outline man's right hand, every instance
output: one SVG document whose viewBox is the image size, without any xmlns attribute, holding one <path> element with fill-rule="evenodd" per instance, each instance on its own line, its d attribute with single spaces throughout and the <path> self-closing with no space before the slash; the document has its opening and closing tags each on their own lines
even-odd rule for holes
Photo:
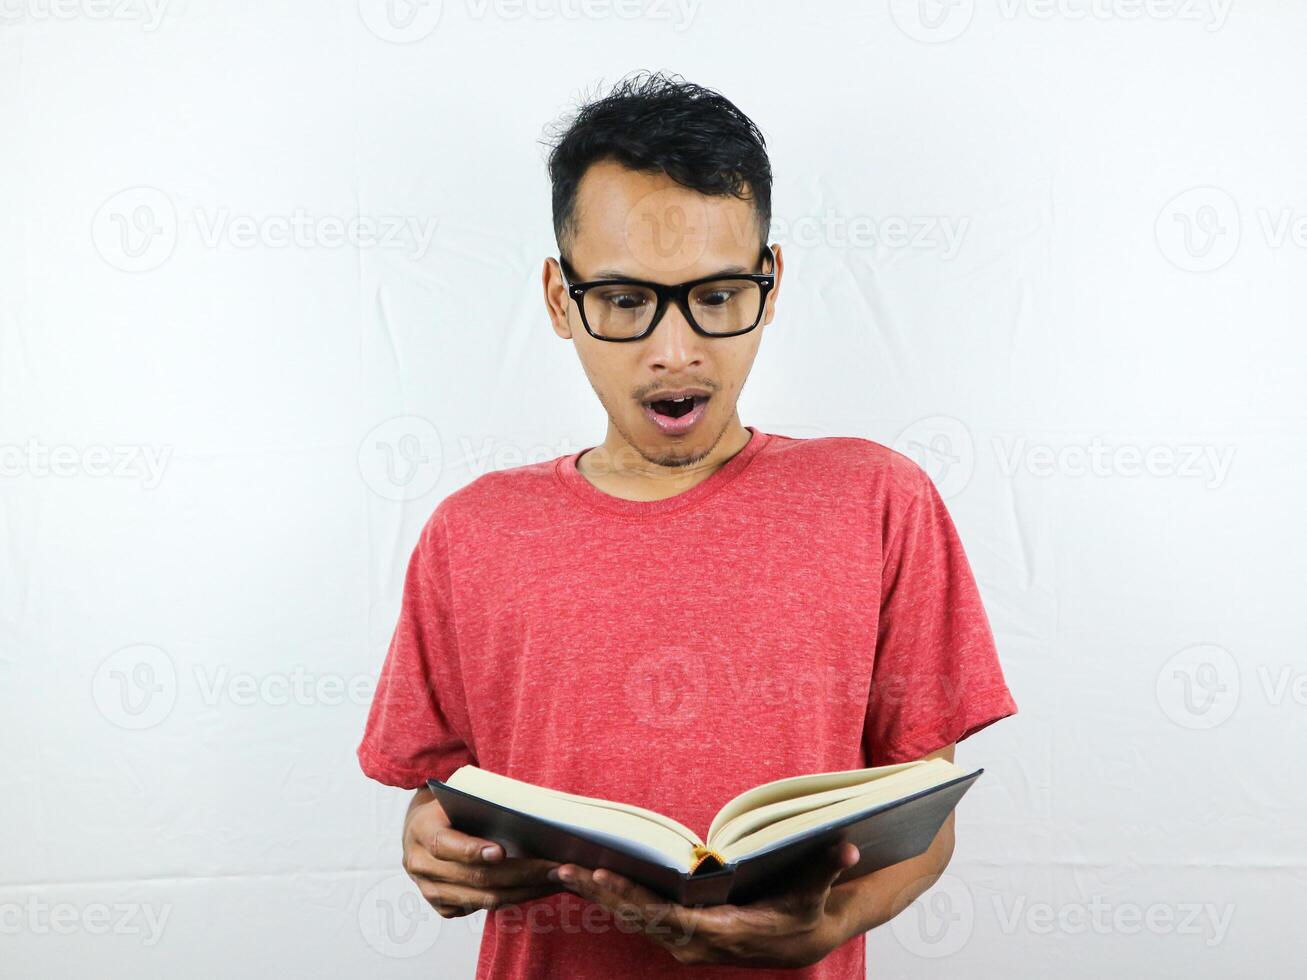
<svg viewBox="0 0 1307 980">
<path fill-rule="evenodd" d="M 494 842 L 464 834 L 452 828 L 444 810 L 427 788 L 418 791 L 409 807 L 403 834 L 403 868 L 415 882 L 425 899 L 445 918 L 459 917 L 481 909 L 493 909 L 552 894 L 565 889 L 561 883 L 550 881 L 545 875 L 560 862 L 526 858 L 507 858 L 502 846 Z"/>
</svg>

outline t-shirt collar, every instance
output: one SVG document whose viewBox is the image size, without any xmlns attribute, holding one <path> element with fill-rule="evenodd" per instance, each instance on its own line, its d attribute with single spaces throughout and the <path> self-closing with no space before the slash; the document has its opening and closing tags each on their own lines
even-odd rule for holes
<svg viewBox="0 0 1307 980">
<path fill-rule="evenodd" d="M 578 469 L 578 459 L 595 446 L 558 458 L 554 471 L 565 487 L 587 506 L 604 513 L 637 518 L 651 518 L 690 507 L 708 498 L 732 481 L 767 444 L 771 437 L 753 426 L 744 426 L 750 434 L 749 442 L 708 477 L 681 493 L 657 501 L 638 501 L 615 497 L 595 487 Z"/>
</svg>

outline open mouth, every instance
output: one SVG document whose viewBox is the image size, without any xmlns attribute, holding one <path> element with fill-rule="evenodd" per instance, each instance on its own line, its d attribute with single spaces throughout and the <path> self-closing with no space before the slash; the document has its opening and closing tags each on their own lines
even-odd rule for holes
<svg viewBox="0 0 1307 980">
<path fill-rule="evenodd" d="M 650 400 L 642 403 L 646 417 L 666 435 L 681 435 L 692 429 L 703 416 L 710 396 L 691 391 L 677 397 L 667 397 Z"/>
<path fill-rule="evenodd" d="M 676 419 L 687 415 L 695 409 L 697 404 L 707 401 L 706 397 L 696 396 L 688 396 L 677 399 L 656 400 L 649 403 L 652 410 L 660 415 Z"/>
</svg>

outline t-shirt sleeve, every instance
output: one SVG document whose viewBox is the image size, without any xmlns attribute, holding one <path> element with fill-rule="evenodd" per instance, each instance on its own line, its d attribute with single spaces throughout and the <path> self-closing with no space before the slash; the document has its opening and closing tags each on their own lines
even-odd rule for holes
<svg viewBox="0 0 1307 980">
<path fill-rule="evenodd" d="M 475 763 L 460 665 L 444 517 L 439 507 L 422 531 L 407 568 L 399 617 L 376 687 L 357 757 L 365 774 L 385 784 L 412 789 L 423 786 L 428 778 L 446 779 L 459 766 Z"/>
<path fill-rule="evenodd" d="M 864 736 L 864 748 L 873 766 L 914 760 L 963 739 L 1018 710 L 1004 679 L 991 630 L 976 583 L 954 525 L 932 480 L 913 462 L 908 469 L 900 465 L 900 489 L 886 509 L 879 626 Z"/>
</svg>

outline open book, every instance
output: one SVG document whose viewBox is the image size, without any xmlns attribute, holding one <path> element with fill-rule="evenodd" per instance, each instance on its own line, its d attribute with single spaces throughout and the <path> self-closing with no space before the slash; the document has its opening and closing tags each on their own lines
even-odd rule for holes
<svg viewBox="0 0 1307 980">
<path fill-rule="evenodd" d="M 923 853 L 956 804 L 984 769 L 969 773 L 946 760 L 934 759 L 873 768 L 798 776 L 762 784 L 729 800 L 714 817 L 705 841 L 674 819 L 638 806 L 556 791 L 465 764 L 443 781 L 427 781 L 456 830 L 502 843 L 509 857 L 531 856 L 616 871 L 683 905 L 749 901 L 784 887 L 786 876 L 838 842 L 851 841 L 861 849 L 860 862 L 844 871 L 837 881 L 845 881 Z"/>
</svg>

